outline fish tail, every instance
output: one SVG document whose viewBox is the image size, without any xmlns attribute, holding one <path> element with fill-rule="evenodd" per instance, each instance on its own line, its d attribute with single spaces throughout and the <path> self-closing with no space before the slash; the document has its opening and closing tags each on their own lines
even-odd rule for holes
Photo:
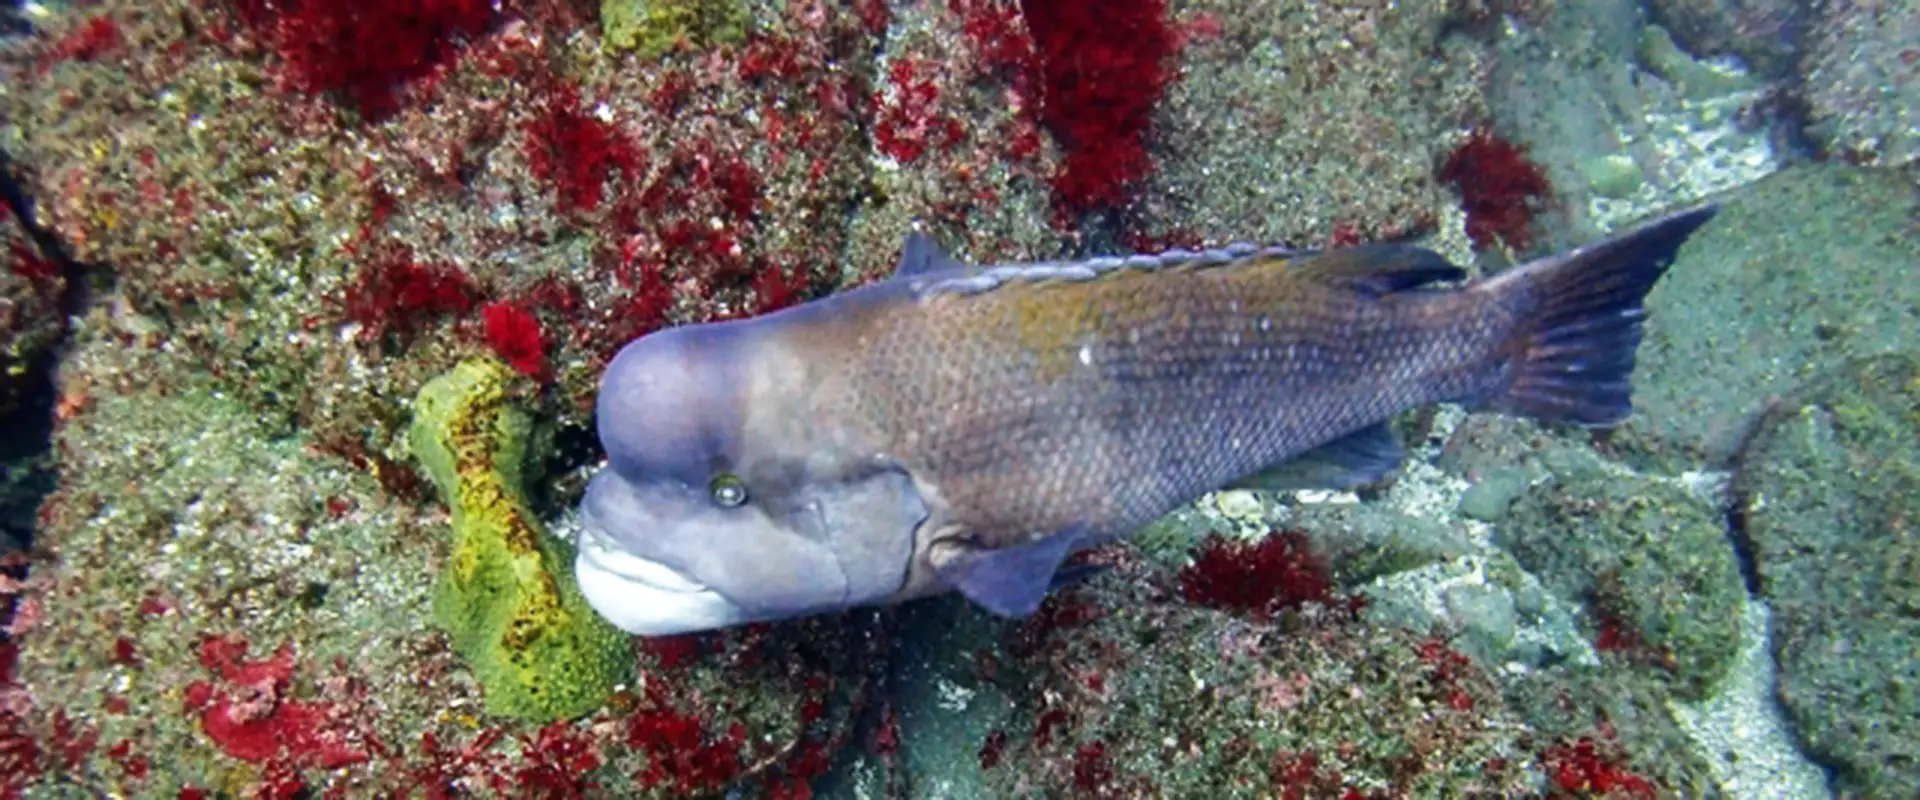
<svg viewBox="0 0 1920 800">
<path fill-rule="evenodd" d="M 1709 205 L 1669 216 L 1608 240 L 1523 265 L 1481 284 L 1479 290 L 1495 293 L 1518 316 L 1518 324 L 1500 352 L 1500 380 L 1482 402 L 1484 408 L 1546 420 L 1590 427 L 1612 426 L 1626 420 L 1632 412 L 1630 380 L 1646 314 L 1642 302 L 1692 233 L 1714 215 L 1717 207 Z"/>
</svg>

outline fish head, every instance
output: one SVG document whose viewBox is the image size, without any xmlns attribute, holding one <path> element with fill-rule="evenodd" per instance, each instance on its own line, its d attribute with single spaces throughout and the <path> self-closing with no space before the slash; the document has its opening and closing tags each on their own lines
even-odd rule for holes
<svg viewBox="0 0 1920 800">
<path fill-rule="evenodd" d="M 609 461 L 590 483 L 582 503 L 576 562 L 577 582 L 590 605 L 616 626 L 637 635 L 665 635 L 780 619 L 880 602 L 903 589 L 913 555 L 915 530 L 929 514 L 910 474 L 870 448 L 819 404 L 807 381 L 817 378 L 803 349 L 782 338 L 777 315 L 760 319 L 675 328 L 648 335 L 625 347 L 606 368 L 597 402 L 598 430 Z"/>
</svg>

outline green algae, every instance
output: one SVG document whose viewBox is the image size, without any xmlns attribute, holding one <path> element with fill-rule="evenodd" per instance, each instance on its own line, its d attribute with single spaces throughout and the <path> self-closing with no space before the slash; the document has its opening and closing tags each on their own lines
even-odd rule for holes
<svg viewBox="0 0 1920 800">
<path fill-rule="evenodd" d="M 572 548 L 543 531 L 526 506 L 522 469 L 534 431 L 530 418 L 510 403 L 506 389 L 512 373 L 491 358 L 466 360 L 420 389 L 409 443 L 451 510 L 453 545 L 449 562 L 439 575 L 434 597 L 434 616 L 483 687 L 489 713 L 538 721 L 575 717 L 598 708 L 632 673 L 629 638 L 600 618 L 585 602 L 571 576 Z"/>
<path fill-rule="evenodd" d="M 745 37 L 750 20 L 747 10 L 739 0 L 602 0 L 600 13 L 604 44 L 610 49 L 635 51 L 645 58 L 658 58 L 683 44 L 702 49 L 739 41 Z"/>
</svg>

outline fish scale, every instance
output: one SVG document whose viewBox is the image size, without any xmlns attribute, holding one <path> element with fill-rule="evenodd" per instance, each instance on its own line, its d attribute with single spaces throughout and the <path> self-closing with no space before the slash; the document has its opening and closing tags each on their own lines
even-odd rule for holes
<svg viewBox="0 0 1920 800">
<path fill-rule="evenodd" d="M 914 397 L 912 404 L 873 408 L 897 443 L 915 431 L 915 447 L 897 449 L 968 514 L 958 521 L 986 540 L 1000 545 L 1041 537 L 1073 524 L 1088 525 L 1094 538 L 1113 537 L 1151 520 L 1194 494 L 1459 387 L 1395 380 L 1412 372 L 1482 362 L 1501 315 L 1465 306 L 1479 297 L 1434 293 L 1386 301 L 1304 276 L 1277 253 L 1247 248 L 1159 260 L 1123 259 L 1001 270 L 991 289 L 969 277 L 930 282 L 914 313 L 898 315 L 857 363 L 914 362 L 872 373 L 913 381 L 912 389 L 885 382 L 860 387 L 864 398 Z M 1441 336 L 1464 318 L 1489 320 L 1456 336 Z M 916 363 L 968 363 L 965 371 L 939 373 Z"/>
</svg>

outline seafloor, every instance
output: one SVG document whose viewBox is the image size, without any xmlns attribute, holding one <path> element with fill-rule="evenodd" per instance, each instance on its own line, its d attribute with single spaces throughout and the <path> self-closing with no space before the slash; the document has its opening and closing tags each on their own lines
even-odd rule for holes
<svg viewBox="0 0 1920 800">
<path fill-rule="evenodd" d="M 107 0 L 0 8 L 0 797 L 283 797 L 1899 797 L 1920 791 L 1920 2 L 1636 0 L 1027 0 Z M 621 344 L 662 326 L 761 313 L 886 276 L 908 231 L 924 231 L 970 262 L 1014 261 L 1251 239 L 1313 248 L 1387 239 L 1421 242 L 1484 274 L 1710 198 L 1723 204 L 1652 295 L 1632 422 L 1593 433 L 1441 409 L 1397 421 L 1414 458 L 1359 494 L 1220 492 L 1093 556 L 1108 568 L 1023 621 L 999 621 L 954 598 L 705 635 L 644 640 L 617 635 L 582 605 L 567 573 L 569 509 L 600 457 L 589 420 L 597 374 Z"/>
</svg>

